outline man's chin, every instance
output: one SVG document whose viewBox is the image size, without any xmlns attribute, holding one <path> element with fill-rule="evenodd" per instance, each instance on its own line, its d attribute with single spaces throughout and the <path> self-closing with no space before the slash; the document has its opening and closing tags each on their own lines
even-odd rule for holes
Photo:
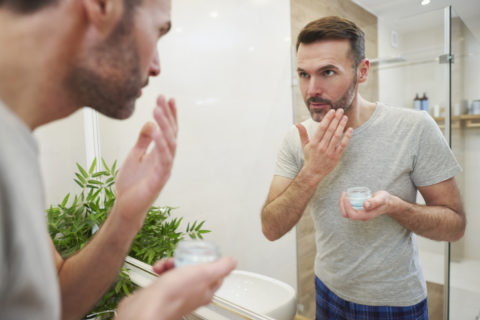
<svg viewBox="0 0 480 320">
<path fill-rule="evenodd" d="M 321 122 L 323 119 L 326 113 L 324 112 L 310 112 L 312 120 L 314 120 L 316 122 Z"/>
<path fill-rule="evenodd" d="M 94 108 L 95 110 L 104 115 L 110 118 L 116 119 L 119 120 L 123 120 L 128 118 L 134 113 L 135 107 L 136 98 L 134 99 L 133 99 L 127 103 L 125 103 L 119 107 L 113 108 Z"/>
</svg>

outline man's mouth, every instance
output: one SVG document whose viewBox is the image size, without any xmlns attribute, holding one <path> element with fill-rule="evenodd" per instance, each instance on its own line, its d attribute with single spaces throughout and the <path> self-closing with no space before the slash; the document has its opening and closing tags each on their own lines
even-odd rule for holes
<svg viewBox="0 0 480 320">
<path fill-rule="evenodd" d="M 148 85 L 149 81 L 148 78 L 142 86 L 142 88 L 140 88 L 138 93 L 137 98 L 139 98 L 142 94 L 143 88 L 144 88 Z"/>
<path fill-rule="evenodd" d="M 330 104 L 326 103 L 311 102 L 309 105 L 309 109 L 314 112 L 316 112 L 328 110 L 331 108 Z"/>
</svg>

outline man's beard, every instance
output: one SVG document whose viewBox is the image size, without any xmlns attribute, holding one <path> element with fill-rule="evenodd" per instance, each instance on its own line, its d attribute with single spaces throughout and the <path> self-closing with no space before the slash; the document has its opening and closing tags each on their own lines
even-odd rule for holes
<svg viewBox="0 0 480 320">
<path fill-rule="evenodd" d="M 307 99 L 305 102 L 313 120 L 317 122 L 320 122 L 328 111 L 321 111 L 317 112 L 311 110 L 310 105 L 312 103 L 318 103 L 327 104 L 331 107 L 329 108 L 335 110 L 342 108 L 345 112 L 351 107 L 355 93 L 355 88 L 357 83 L 356 72 L 355 73 L 354 78 L 351 85 L 347 89 L 340 99 L 334 102 L 328 99 L 325 99 L 318 96 L 314 96 Z"/>
<path fill-rule="evenodd" d="M 96 56 L 92 67 L 80 61 L 72 67 L 65 80 L 66 89 L 72 96 L 75 102 L 80 106 L 88 106 L 109 117 L 119 119 L 126 119 L 134 112 L 135 102 L 142 87 L 146 80 L 142 79 L 139 63 L 139 56 L 134 38 L 130 33 L 128 25 L 132 25 L 127 17 L 125 21 L 120 22 L 110 37 L 105 43 L 92 50 L 91 54 Z"/>
</svg>

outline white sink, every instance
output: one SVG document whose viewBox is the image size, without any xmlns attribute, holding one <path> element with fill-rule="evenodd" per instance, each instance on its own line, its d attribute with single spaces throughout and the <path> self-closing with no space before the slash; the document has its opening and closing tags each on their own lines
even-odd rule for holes
<svg viewBox="0 0 480 320">
<path fill-rule="evenodd" d="M 226 277 L 220 289 L 216 292 L 215 296 L 252 311 L 256 313 L 270 317 L 277 320 L 292 320 L 296 312 L 296 292 L 290 285 L 275 279 L 255 273 L 244 271 L 234 270 L 230 275 Z"/>
<path fill-rule="evenodd" d="M 245 319 L 262 320 L 292 320 L 296 312 L 296 292 L 290 285 L 275 279 L 255 273 L 244 271 L 234 270 L 230 275 L 225 278 L 221 287 L 215 294 L 212 301 L 209 305 L 199 308 L 189 316 L 184 317 L 184 319 L 233 320 L 241 320 Z M 140 287 L 144 287 L 150 284 L 157 276 L 153 271 L 151 266 L 135 259 L 127 256 L 125 266 L 129 271 L 130 276 L 133 282 Z"/>
</svg>

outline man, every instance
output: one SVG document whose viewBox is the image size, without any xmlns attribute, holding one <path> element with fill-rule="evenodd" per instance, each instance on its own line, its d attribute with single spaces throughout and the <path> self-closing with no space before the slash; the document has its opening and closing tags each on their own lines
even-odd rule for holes
<svg viewBox="0 0 480 320">
<path fill-rule="evenodd" d="M 136 144 L 132 149 L 123 164 L 116 181 L 117 200 L 105 223 L 89 244 L 75 255 L 64 261 L 57 252 L 48 236 L 45 218 L 43 192 L 37 159 L 37 147 L 31 131 L 42 125 L 67 116 L 87 105 L 110 117 L 124 119 L 132 114 L 135 102 L 148 78 L 159 74 L 160 70 L 156 47 L 157 40 L 170 30 L 170 0 L 0 0 L 0 144 L 2 149 L 0 159 L 0 319 L 78 319 L 90 310 L 115 279 L 136 233 L 141 228 L 146 213 L 165 184 L 170 174 L 176 147 L 177 126 L 175 102 L 159 96 L 154 112 L 155 123 L 148 123 L 142 128 Z M 209 302 L 222 280 L 235 266 L 236 262 L 231 258 L 224 258 L 214 263 L 173 269 L 173 259 L 162 260 L 153 269 L 162 275 L 147 288 L 138 291 L 119 305 L 117 319 L 176 319 Z"/>
<path fill-rule="evenodd" d="M 454 177 L 461 169 L 433 120 L 424 112 L 391 107 L 363 99 L 358 92 L 358 85 L 366 81 L 370 65 L 364 54 L 364 34 L 353 22 L 337 17 L 327 17 L 309 23 L 299 34 L 297 42 L 297 67 L 300 89 L 312 118 L 292 128 L 285 138 L 278 154 L 276 170 L 266 202 L 262 210 L 262 227 L 264 235 L 270 240 L 276 240 L 293 228 L 309 204 L 315 224 L 317 252 L 315 260 L 317 319 L 427 319 L 426 287 L 419 262 L 414 233 L 434 240 L 455 241 L 462 237 L 466 222 L 457 186 Z M 344 191 L 354 186 L 365 186 L 374 191 L 373 196 L 365 201 L 361 210 L 353 209 Z M 423 206 L 415 204 L 417 188 L 427 203 Z"/>
</svg>

